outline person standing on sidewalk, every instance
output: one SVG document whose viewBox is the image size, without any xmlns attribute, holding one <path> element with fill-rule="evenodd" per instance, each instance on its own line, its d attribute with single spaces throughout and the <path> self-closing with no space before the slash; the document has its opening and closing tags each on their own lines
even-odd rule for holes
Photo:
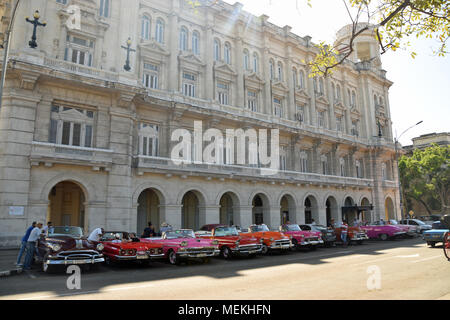
<svg viewBox="0 0 450 320">
<path fill-rule="evenodd" d="M 18 256 L 16 264 L 18 266 L 22 266 L 21 261 L 23 254 L 25 251 L 27 244 L 28 239 L 32 230 L 35 228 L 36 224 L 36 222 L 33 222 L 32 224 L 27 230 L 21 241 L 21 245 Z"/>
<path fill-rule="evenodd" d="M 348 232 L 348 227 L 345 221 L 344 223 L 343 221 L 342 226 L 341 235 L 341 239 L 343 243 L 343 246 L 348 246 L 347 238 Z"/>
<path fill-rule="evenodd" d="M 36 246 L 38 239 L 39 239 L 42 232 L 41 227 L 42 229 L 42 223 L 38 222 L 36 227 L 32 230 L 28 239 L 26 249 L 27 251 L 24 264 L 24 270 L 30 270 L 36 248 Z"/>
</svg>

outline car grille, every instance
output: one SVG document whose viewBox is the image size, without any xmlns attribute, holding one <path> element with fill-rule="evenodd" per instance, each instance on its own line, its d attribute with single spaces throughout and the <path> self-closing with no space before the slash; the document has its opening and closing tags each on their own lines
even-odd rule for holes
<svg viewBox="0 0 450 320">
<path fill-rule="evenodd" d="M 285 239 L 283 240 L 277 240 L 275 241 L 275 245 L 290 245 L 290 241 L 289 239 Z"/>
<path fill-rule="evenodd" d="M 78 251 L 68 251 L 62 252 L 58 254 L 58 257 L 63 258 L 78 259 L 93 258 L 91 257 L 101 256 L 98 251 L 92 250 L 82 250 Z"/>
<path fill-rule="evenodd" d="M 320 239 L 317 237 L 311 237 L 306 239 L 308 240 L 306 241 L 317 241 Z"/>
<path fill-rule="evenodd" d="M 152 255 L 155 254 L 161 254 L 163 253 L 163 249 L 161 248 L 151 248 L 153 249 L 149 249 L 148 252 L 148 253 Z"/>
<path fill-rule="evenodd" d="M 240 245 L 239 248 L 241 250 L 250 250 L 248 251 L 255 250 L 259 250 L 260 248 L 260 246 L 259 245 L 255 245 L 251 244 L 253 245 Z"/>
<path fill-rule="evenodd" d="M 186 251 L 189 252 L 206 252 L 213 251 L 216 249 L 213 247 L 197 247 L 193 248 L 186 248 Z"/>
</svg>

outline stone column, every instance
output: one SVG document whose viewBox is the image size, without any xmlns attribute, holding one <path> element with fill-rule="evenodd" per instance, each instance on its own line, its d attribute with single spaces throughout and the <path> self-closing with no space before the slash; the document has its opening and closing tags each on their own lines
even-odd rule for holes
<svg viewBox="0 0 450 320">
<path fill-rule="evenodd" d="M 281 206 L 277 205 L 279 206 L 271 206 L 271 207 L 264 210 L 264 223 L 268 225 L 269 229 L 274 230 L 278 230 L 279 225 L 280 227 L 281 218 L 280 214 Z"/>
<path fill-rule="evenodd" d="M 220 223 L 220 206 L 211 205 L 209 206 L 200 206 L 199 209 L 199 227 L 201 227 L 208 224 L 215 224 Z"/>
<path fill-rule="evenodd" d="M 95 228 L 102 227 L 106 228 L 107 224 L 107 203 L 101 202 L 89 201 L 91 202 L 84 203 L 85 209 L 85 217 L 88 218 L 84 228 L 85 234 L 88 234 L 94 230 Z M 137 208 L 133 207 L 133 210 L 131 210 L 131 221 L 128 230 L 135 232 L 137 227 L 136 218 L 137 220 Z"/>
<path fill-rule="evenodd" d="M 178 54 L 179 50 L 178 43 L 179 38 L 178 31 L 178 18 L 177 14 L 178 10 L 177 5 L 178 1 L 173 1 L 173 10 L 169 17 L 169 40 L 170 38 L 169 45 L 169 50 L 171 53 L 169 61 L 169 76 L 168 87 L 170 92 L 177 92 L 181 89 L 178 84 L 178 78 L 179 74 L 178 67 Z"/>
<path fill-rule="evenodd" d="M 233 216 L 234 224 L 241 227 L 245 228 L 250 226 L 252 223 L 252 211 L 253 207 L 251 206 L 241 206 L 243 205 L 239 206 L 233 207 Z"/>
<path fill-rule="evenodd" d="M 325 225 L 326 227 L 327 223 L 326 210 L 326 206 L 320 205 L 319 205 L 317 209 L 318 211 L 318 215 L 319 221 L 316 221 L 317 224 Z"/>
<path fill-rule="evenodd" d="M 172 226 L 175 229 L 180 229 L 182 226 L 182 205 L 161 205 L 159 206 L 160 210 L 160 218 L 161 222 L 165 222 Z"/>
<path fill-rule="evenodd" d="M 304 204 L 299 204 L 296 209 L 295 222 L 294 221 L 290 221 L 297 224 L 305 224 L 305 208 Z"/>
</svg>

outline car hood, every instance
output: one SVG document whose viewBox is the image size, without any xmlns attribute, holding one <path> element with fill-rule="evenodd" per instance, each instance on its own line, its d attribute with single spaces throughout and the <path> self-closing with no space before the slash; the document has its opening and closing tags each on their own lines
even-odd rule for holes
<svg viewBox="0 0 450 320">
<path fill-rule="evenodd" d="M 208 239 L 202 239 L 198 238 L 192 239 L 194 238 L 179 238 L 175 239 L 162 239 L 158 240 L 160 241 L 166 246 L 180 246 L 182 242 L 186 242 L 188 247 L 196 247 L 209 246 L 213 246 L 212 241 L 214 240 Z"/>
<path fill-rule="evenodd" d="M 282 232 L 286 235 L 291 235 L 294 237 L 299 237 L 303 236 L 308 238 L 311 237 L 317 237 L 321 236 L 321 232 L 311 231 L 285 231 L 287 232 Z"/>
<path fill-rule="evenodd" d="M 263 231 L 259 232 L 252 232 L 248 233 L 248 236 L 253 236 L 259 238 L 263 237 L 266 238 L 273 238 L 274 240 L 278 240 L 288 238 L 288 237 L 284 235 L 280 232 L 272 231 Z"/>
<path fill-rule="evenodd" d="M 449 232 L 449 230 L 445 229 L 433 229 L 431 230 L 426 231 L 422 234 L 426 235 L 424 234 L 443 234 Z"/>
<path fill-rule="evenodd" d="M 117 243 L 109 241 L 105 241 L 101 243 L 105 245 L 105 247 L 112 247 L 120 249 L 128 249 L 145 250 L 149 248 L 155 248 L 160 247 L 162 246 L 157 244 L 159 243 L 153 242 L 142 242 L 144 241 L 138 242 L 127 242 Z"/>
<path fill-rule="evenodd" d="M 74 250 L 95 250 L 96 246 L 95 243 L 93 243 L 84 238 L 76 238 L 69 236 L 54 236 L 50 237 L 46 237 L 43 243 L 53 244 L 57 244 L 61 245 L 61 250 L 59 251 Z"/>
</svg>

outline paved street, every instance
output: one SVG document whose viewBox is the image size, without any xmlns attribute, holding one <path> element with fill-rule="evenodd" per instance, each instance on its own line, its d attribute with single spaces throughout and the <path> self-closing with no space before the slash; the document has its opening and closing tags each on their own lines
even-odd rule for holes
<svg viewBox="0 0 450 320">
<path fill-rule="evenodd" d="M 172 266 L 165 263 L 154 263 L 151 267 L 133 266 L 107 267 L 102 265 L 99 270 L 82 273 L 81 290 L 67 290 L 66 283 L 69 275 L 63 273 L 48 275 L 36 271 L 6 278 L 0 279 L 0 299 L 186 299 L 190 300 L 203 299 L 378 299 L 450 299 L 450 278 L 448 274 L 450 263 L 444 258 L 442 247 L 428 248 L 419 237 L 415 239 L 390 241 L 385 242 L 371 241 L 359 246 L 324 248 L 311 252 L 298 252 L 281 255 L 275 254 L 265 257 L 227 261 L 213 258 L 209 264 L 193 263 L 188 265 Z M 381 290 L 368 291 L 367 284 L 369 278 L 368 267 L 377 266 L 381 273 Z"/>
</svg>

